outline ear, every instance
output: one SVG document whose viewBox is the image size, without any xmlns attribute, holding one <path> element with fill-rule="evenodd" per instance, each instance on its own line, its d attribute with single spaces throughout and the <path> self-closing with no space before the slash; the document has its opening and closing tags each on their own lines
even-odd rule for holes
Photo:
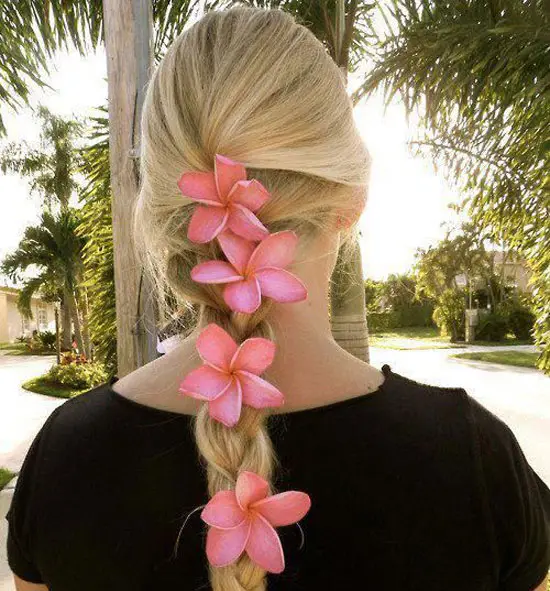
<svg viewBox="0 0 550 591">
<path fill-rule="evenodd" d="M 336 229 L 341 230 L 350 228 L 354 224 L 358 222 L 363 212 L 366 205 L 366 192 L 364 187 L 358 187 L 354 192 L 353 203 L 351 207 L 343 212 L 342 215 L 337 218 Z"/>
</svg>

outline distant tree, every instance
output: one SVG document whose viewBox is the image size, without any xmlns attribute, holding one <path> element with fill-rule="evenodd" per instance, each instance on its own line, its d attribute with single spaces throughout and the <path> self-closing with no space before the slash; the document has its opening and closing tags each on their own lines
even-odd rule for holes
<svg viewBox="0 0 550 591">
<path fill-rule="evenodd" d="M 368 312 L 378 312 L 381 303 L 381 299 L 383 286 L 383 281 L 376 280 L 368 278 L 364 281 L 365 289 L 365 297 L 367 309 Z"/>
<path fill-rule="evenodd" d="M 421 298 L 416 289 L 416 278 L 412 275 L 404 273 L 402 274 L 390 274 L 383 283 L 381 289 L 381 293 L 386 304 L 393 310 L 398 310 L 417 305 L 421 302 Z"/>
<path fill-rule="evenodd" d="M 43 212 L 40 225 L 27 227 L 16 250 L 4 258 L 0 270 L 13 280 L 23 284 L 22 296 L 19 305 L 29 315 L 31 296 L 38 291 L 43 289 L 52 298 L 56 293 L 68 307 L 73 323 L 79 349 L 88 355 L 82 335 L 78 301 L 78 288 L 82 272 L 82 251 L 85 241 L 75 233 L 80 222 L 77 210 L 68 208 L 58 214 Z M 29 278 L 22 275 L 30 267 L 36 267 L 39 275 Z"/>
<path fill-rule="evenodd" d="M 31 190 L 41 196 L 45 208 L 67 210 L 71 196 L 77 187 L 75 178 L 79 165 L 75 143 L 82 130 L 81 124 L 75 121 L 57 116 L 44 107 L 39 107 L 38 114 L 41 124 L 40 147 L 37 149 L 24 142 L 8 144 L 0 153 L 0 170 L 14 172 L 29 180 Z M 63 349 L 69 349 L 72 342 L 70 303 L 61 298 L 62 336 Z"/>
<path fill-rule="evenodd" d="M 477 231 L 474 225 L 469 223 L 463 223 L 454 237 L 452 229 L 446 232 L 445 238 L 435 245 L 424 249 L 417 249 L 414 270 L 417 280 L 417 294 L 439 299 L 445 291 L 460 288 L 457 280 L 458 276 L 465 275 L 468 287 L 471 291 L 475 282 L 481 278 L 488 280 L 492 275 L 491 256 L 486 250 L 484 244 L 485 237 Z"/>
</svg>

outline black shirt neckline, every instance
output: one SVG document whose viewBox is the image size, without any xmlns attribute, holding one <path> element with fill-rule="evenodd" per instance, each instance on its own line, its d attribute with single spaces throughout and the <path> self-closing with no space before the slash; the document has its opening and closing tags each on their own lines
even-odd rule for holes
<svg viewBox="0 0 550 591">
<path fill-rule="evenodd" d="M 384 393 L 388 391 L 388 387 L 391 381 L 396 375 L 388 364 L 384 364 L 381 369 L 385 377 L 384 381 L 380 385 L 376 390 L 346 399 L 333 402 L 325 405 L 297 410 L 283 413 L 278 413 L 272 416 L 282 416 L 286 417 L 297 416 L 308 416 L 337 409 L 341 409 L 364 401 L 368 399 L 377 399 Z M 191 419 L 196 415 L 186 414 L 150 406 L 138 402 L 122 395 L 112 388 L 113 384 L 117 382 L 119 378 L 113 375 L 105 385 L 108 392 L 113 398 L 143 411 L 159 414 L 176 418 L 183 417 Z"/>
</svg>

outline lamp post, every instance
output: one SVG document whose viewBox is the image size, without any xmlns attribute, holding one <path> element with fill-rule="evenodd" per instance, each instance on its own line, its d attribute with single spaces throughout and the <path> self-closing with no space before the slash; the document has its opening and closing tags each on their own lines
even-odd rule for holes
<svg viewBox="0 0 550 591">
<path fill-rule="evenodd" d="M 472 343 L 475 339 L 475 327 L 478 321 L 478 314 L 477 310 L 472 309 L 472 299 L 470 279 L 468 275 L 464 273 L 456 276 L 455 279 L 456 285 L 461 288 L 467 287 L 468 295 L 468 302 L 465 311 L 465 341 L 468 343 Z"/>
</svg>

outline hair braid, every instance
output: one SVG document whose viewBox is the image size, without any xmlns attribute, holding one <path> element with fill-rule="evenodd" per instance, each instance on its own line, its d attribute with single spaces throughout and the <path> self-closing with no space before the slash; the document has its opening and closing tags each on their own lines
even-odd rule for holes
<svg viewBox="0 0 550 591">
<path fill-rule="evenodd" d="M 195 421 L 195 436 L 199 452 L 207 464 L 208 491 L 211 496 L 222 490 L 234 489 L 238 474 L 244 470 L 253 472 L 270 482 L 276 460 L 266 423 L 268 413 L 244 406 L 237 426 L 229 428 L 209 417 L 208 410 L 205 404 L 200 410 Z M 219 324 L 239 342 L 252 336 L 273 337 L 269 324 L 263 318 L 271 306 L 270 300 L 263 302 L 260 308 L 252 317 L 237 313 L 224 313 L 224 311 L 205 306 L 201 309 L 200 325 L 206 325 L 211 322 Z M 251 561 L 245 553 L 236 563 L 222 568 L 211 567 L 211 581 L 214 591 L 261 591 L 265 589 L 265 572 Z"/>
</svg>

